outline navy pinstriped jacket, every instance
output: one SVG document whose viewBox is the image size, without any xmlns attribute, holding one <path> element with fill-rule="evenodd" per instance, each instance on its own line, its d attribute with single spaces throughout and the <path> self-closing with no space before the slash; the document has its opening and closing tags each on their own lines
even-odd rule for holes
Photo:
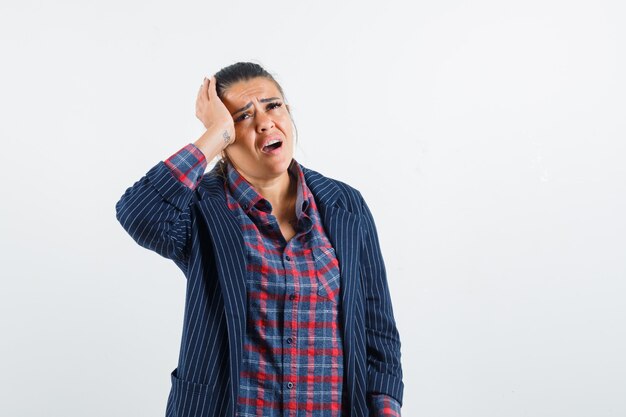
<svg viewBox="0 0 626 417">
<path fill-rule="evenodd" d="M 171 388 L 167 403 L 166 417 L 235 417 L 246 318 L 246 260 L 244 242 L 237 220 L 227 206 L 222 179 L 218 174 L 218 165 L 203 176 L 197 188 L 193 191 L 176 179 L 161 160 L 121 196 L 116 205 L 117 218 L 124 228 L 138 244 L 174 261 L 187 278 L 184 324 L 178 365 L 171 373 Z M 347 184 L 325 176 L 300 164 L 308 187 L 314 196 L 327 235 L 335 250 L 341 269 L 340 277 L 345 379 L 351 417 L 368 417 L 367 393 L 382 393 L 393 397 L 402 405 L 403 390 L 400 341 L 394 318 L 384 264 L 372 215 L 360 192 Z"/>
</svg>

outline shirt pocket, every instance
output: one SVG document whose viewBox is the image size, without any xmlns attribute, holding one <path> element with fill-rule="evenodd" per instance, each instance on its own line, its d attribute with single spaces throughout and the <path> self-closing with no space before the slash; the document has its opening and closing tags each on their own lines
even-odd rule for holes
<svg viewBox="0 0 626 417">
<path fill-rule="evenodd" d="M 317 286 L 317 295 L 331 301 L 336 304 L 339 302 L 340 284 L 340 270 L 334 247 L 315 247 L 313 251 L 316 270 Z"/>
</svg>

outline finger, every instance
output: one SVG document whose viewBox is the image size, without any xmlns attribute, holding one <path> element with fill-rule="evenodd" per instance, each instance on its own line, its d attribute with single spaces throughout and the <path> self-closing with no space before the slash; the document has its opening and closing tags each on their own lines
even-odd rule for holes
<svg viewBox="0 0 626 417">
<path fill-rule="evenodd" d="M 216 88 L 216 80 L 215 76 L 212 76 L 209 82 L 208 91 L 209 97 L 217 97 Z"/>
<path fill-rule="evenodd" d="M 205 103 L 203 103 L 202 93 L 200 89 L 195 104 L 196 110 L 198 110 L 205 106 Z"/>
<path fill-rule="evenodd" d="M 213 87 L 212 78 L 207 80 L 206 93 L 209 100 L 211 99 L 211 91 Z"/>
<path fill-rule="evenodd" d="M 204 99 L 208 99 L 208 96 L 206 92 L 207 84 L 207 78 L 205 77 L 203 82 L 200 87 L 198 92 L 198 96 L 197 99 L 200 100 Z"/>
</svg>

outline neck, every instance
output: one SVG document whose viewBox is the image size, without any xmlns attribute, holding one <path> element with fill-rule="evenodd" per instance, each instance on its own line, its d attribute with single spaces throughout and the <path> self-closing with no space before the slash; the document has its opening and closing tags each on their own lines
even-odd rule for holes
<svg viewBox="0 0 626 417">
<path fill-rule="evenodd" d="M 272 210 L 273 214 L 280 213 L 289 205 L 292 203 L 292 197 L 295 196 L 295 187 L 296 183 L 294 179 L 292 179 L 290 174 L 287 171 L 275 179 L 268 181 L 267 180 L 263 181 L 249 181 L 258 193 L 270 202 L 272 206 Z"/>
<path fill-rule="evenodd" d="M 272 214 L 280 219 L 286 218 L 291 219 L 295 214 L 295 203 L 297 195 L 297 179 L 295 179 L 288 169 L 279 176 L 272 179 L 251 177 L 245 173 L 240 171 L 240 173 L 253 187 L 259 194 L 269 201 L 272 207 Z"/>
</svg>

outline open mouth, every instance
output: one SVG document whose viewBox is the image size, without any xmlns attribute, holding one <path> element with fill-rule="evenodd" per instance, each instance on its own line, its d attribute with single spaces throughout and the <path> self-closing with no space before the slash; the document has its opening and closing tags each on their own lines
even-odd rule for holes
<svg viewBox="0 0 626 417">
<path fill-rule="evenodd" d="M 262 149 L 265 152 L 271 152 L 281 147 L 282 145 L 282 141 L 279 141 L 273 144 L 264 146 Z"/>
</svg>

